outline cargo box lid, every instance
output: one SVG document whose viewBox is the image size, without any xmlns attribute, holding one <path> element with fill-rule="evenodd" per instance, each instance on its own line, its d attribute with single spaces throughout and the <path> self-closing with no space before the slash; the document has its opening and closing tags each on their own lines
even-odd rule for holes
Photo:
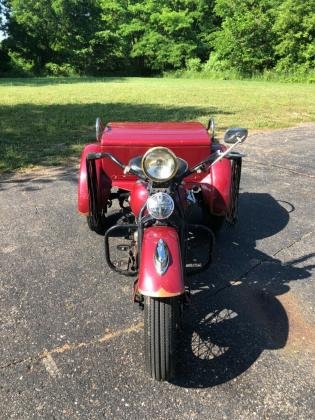
<svg viewBox="0 0 315 420">
<path fill-rule="evenodd" d="M 205 146 L 209 147 L 211 142 L 209 135 L 205 127 L 200 122 L 110 122 L 106 127 L 102 135 L 101 144 L 104 146 L 143 146 L 147 147 L 160 145 L 169 147 L 190 146 Z"/>
</svg>

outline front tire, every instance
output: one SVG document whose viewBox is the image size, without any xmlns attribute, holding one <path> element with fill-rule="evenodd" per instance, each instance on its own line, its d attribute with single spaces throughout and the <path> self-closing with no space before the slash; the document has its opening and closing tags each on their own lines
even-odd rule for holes
<svg viewBox="0 0 315 420">
<path fill-rule="evenodd" d="M 146 367 L 147 371 L 152 378 L 159 381 L 168 381 L 173 377 L 175 368 L 176 337 L 179 324 L 179 297 L 167 298 L 154 298 L 145 296 L 144 305 L 144 329 L 145 357 Z"/>
</svg>

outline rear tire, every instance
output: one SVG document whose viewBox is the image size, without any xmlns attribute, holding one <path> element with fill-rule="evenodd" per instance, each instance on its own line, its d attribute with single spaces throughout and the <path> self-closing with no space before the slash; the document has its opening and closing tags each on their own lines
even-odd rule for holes
<svg viewBox="0 0 315 420">
<path fill-rule="evenodd" d="M 154 379 L 160 381 L 168 381 L 173 377 L 175 369 L 176 338 L 179 322 L 179 297 L 167 298 L 154 298 L 145 296 L 144 305 L 144 332 L 145 354 L 146 369 L 149 375 Z"/>
<path fill-rule="evenodd" d="M 106 219 L 104 215 L 99 214 L 95 219 L 93 216 L 87 216 L 87 223 L 91 231 L 95 231 L 97 233 L 103 236 L 106 230 Z"/>
<path fill-rule="evenodd" d="M 231 200 L 230 207 L 227 213 L 226 219 L 229 224 L 233 225 L 237 222 L 238 216 L 238 211 L 239 191 L 241 175 L 242 158 L 235 160 L 232 161 L 232 178 L 230 194 Z"/>
<path fill-rule="evenodd" d="M 203 216 L 204 224 L 209 228 L 215 233 L 218 233 L 220 229 L 221 229 L 225 221 L 225 216 L 220 216 L 212 215 L 210 214 L 208 209 L 204 209 L 203 214 Z"/>
</svg>

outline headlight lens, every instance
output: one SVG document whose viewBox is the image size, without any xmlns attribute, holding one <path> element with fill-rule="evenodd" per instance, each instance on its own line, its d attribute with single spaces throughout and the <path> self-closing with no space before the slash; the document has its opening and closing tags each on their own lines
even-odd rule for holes
<svg viewBox="0 0 315 420">
<path fill-rule="evenodd" d="M 142 168 L 146 176 L 154 181 L 159 182 L 164 182 L 169 180 L 174 177 L 177 171 L 178 167 L 177 159 L 173 152 L 167 148 L 163 147 L 155 147 L 147 151 L 143 157 L 142 162 Z"/>
<path fill-rule="evenodd" d="M 174 202 L 171 196 L 166 193 L 160 192 L 159 192 L 150 196 L 147 201 L 147 209 L 150 215 L 156 219 L 160 220 L 163 219 L 167 218 L 173 213 L 174 209 Z"/>
</svg>

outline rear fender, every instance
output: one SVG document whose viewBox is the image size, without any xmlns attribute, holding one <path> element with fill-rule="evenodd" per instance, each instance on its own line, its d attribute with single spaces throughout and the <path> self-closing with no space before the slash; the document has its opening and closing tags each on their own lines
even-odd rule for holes
<svg viewBox="0 0 315 420">
<path fill-rule="evenodd" d="M 89 197 L 87 181 L 87 175 L 86 160 L 87 154 L 92 153 L 100 152 L 101 148 L 99 144 L 89 144 L 84 147 L 81 157 L 79 177 L 78 192 L 78 211 L 84 215 L 89 215 Z M 97 196 L 98 210 L 106 209 L 107 200 L 109 199 L 111 187 L 111 181 L 108 177 L 103 171 L 102 166 L 101 159 L 95 161 L 96 166 L 97 180 Z"/>
<path fill-rule="evenodd" d="M 231 171 L 231 161 L 228 159 L 223 159 L 211 166 L 208 175 L 201 180 L 201 188 L 204 201 L 212 214 L 224 216 L 230 207 L 231 181 L 232 172 Z M 222 151 L 226 150 L 222 147 Z"/>
<path fill-rule="evenodd" d="M 138 282 L 138 290 L 143 295 L 154 297 L 170 297 L 183 294 L 185 289 L 184 284 L 183 271 L 180 248 L 180 244 L 177 231 L 174 228 L 166 226 L 154 226 L 154 227 L 145 228 L 142 243 Z M 157 244 L 161 238 L 166 243 L 169 253 L 169 264 L 168 268 L 164 274 L 159 274 L 156 269 L 154 260 Z"/>
</svg>

